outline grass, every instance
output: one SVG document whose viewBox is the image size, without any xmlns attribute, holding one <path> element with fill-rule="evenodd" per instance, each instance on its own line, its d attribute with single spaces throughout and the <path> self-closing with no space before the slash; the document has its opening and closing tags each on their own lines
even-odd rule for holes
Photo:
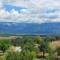
<svg viewBox="0 0 60 60">
<path fill-rule="evenodd" d="M 1 55 L 3 56 L 0 56 L 0 60 L 6 60 L 5 57 L 5 55 Z"/>
</svg>

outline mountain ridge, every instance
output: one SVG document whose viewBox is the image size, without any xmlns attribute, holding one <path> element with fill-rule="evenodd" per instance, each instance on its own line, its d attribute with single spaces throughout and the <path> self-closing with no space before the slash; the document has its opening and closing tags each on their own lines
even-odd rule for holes
<svg viewBox="0 0 60 60">
<path fill-rule="evenodd" d="M 0 22 L 0 34 L 6 34 L 19 35 L 60 35 L 60 22 L 56 22 L 44 23 L 39 24 L 37 23 L 20 23 L 6 22 Z"/>
</svg>

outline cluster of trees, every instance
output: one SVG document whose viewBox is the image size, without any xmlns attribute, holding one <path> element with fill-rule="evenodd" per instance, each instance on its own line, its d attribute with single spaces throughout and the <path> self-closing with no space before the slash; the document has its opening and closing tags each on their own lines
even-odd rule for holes
<svg viewBox="0 0 60 60">
<path fill-rule="evenodd" d="M 60 53 L 60 47 L 57 47 L 56 50 L 52 50 L 50 46 L 49 47 L 49 43 L 53 41 L 58 39 L 59 41 L 60 38 L 58 37 L 53 38 L 55 37 L 45 37 L 41 38 L 40 36 L 36 36 L 34 37 L 25 37 L 19 38 L 21 37 L 11 40 L 0 40 L 0 51 L 4 51 L 2 52 L 7 54 L 4 55 L 6 56 L 6 60 L 34 60 L 38 57 L 41 59 L 42 58 L 48 60 L 59 60 L 60 58 L 59 59 Z M 9 46 L 10 48 L 12 46 L 20 46 L 22 50 L 21 52 L 16 52 L 9 50 Z M 40 56 L 40 55 L 37 54 L 40 53 L 41 52 L 44 54 Z M 48 54 L 47 56 L 45 55 Z M 56 53 L 56 57 L 55 55 Z M 8 51 L 7 52 L 7 50 L 8 50 Z M 41 57 L 41 56 L 42 56 L 43 57 Z"/>
<path fill-rule="evenodd" d="M 1 40 L 0 43 L 0 50 L 4 52 L 2 53 L 7 53 L 5 54 L 6 56 L 6 60 L 35 60 L 36 58 L 36 54 L 38 49 L 37 48 L 36 46 L 35 48 L 35 44 L 39 44 L 40 42 L 40 37 L 24 37 L 22 38 L 18 38 L 11 40 Z M 19 46 L 20 46 L 22 50 L 21 52 L 15 52 L 11 50 L 9 50 L 9 46 L 10 48 L 12 46 L 16 46 L 14 47 Z"/>
</svg>

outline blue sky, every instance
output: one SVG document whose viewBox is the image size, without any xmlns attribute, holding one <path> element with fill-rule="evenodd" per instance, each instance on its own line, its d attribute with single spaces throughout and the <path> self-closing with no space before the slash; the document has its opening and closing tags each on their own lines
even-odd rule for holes
<svg viewBox="0 0 60 60">
<path fill-rule="evenodd" d="M 52 22 L 60 22 L 60 0 L 0 0 L 0 22 L 17 22 L 24 23 L 22 22 L 27 23 L 39 23 Z"/>
</svg>

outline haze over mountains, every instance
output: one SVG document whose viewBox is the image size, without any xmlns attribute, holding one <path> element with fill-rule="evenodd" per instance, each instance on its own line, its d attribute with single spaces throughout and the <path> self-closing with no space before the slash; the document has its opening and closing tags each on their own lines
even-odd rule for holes
<svg viewBox="0 0 60 60">
<path fill-rule="evenodd" d="M 6 34 L 19 35 L 59 35 L 60 33 L 60 23 L 59 22 L 45 23 L 40 24 L 34 23 L 20 23 L 6 22 L 0 22 L 0 34 Z"/>
</svg>

